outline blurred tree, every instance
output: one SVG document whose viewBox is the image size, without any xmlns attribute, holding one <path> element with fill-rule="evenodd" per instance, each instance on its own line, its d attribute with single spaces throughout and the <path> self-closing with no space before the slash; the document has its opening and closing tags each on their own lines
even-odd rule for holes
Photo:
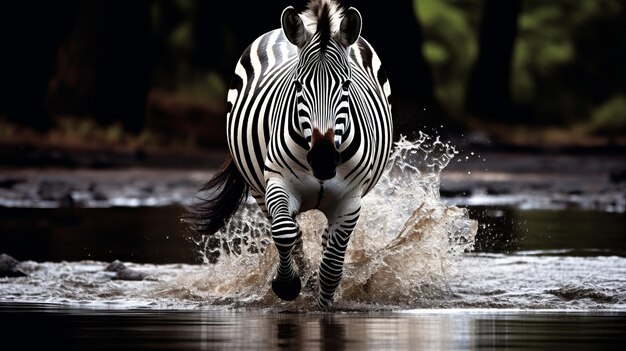
<svg viewBox="0 0 626 351">
<path fill-rule="evenodd" d="M 506 1 L 482 0 L 415 0 L 424 30 L 424 54 L 433 71 L 436 95 L 448 112 L 460 121 L 467 121 L 466 116 L 471 115 L 486 121 L 543 126 L 580 126 L 600 130 L 622 125 L 626 111 L 622 111 L 622 99 L 626 94 L 623 83 L 626 79 L 626 41 L 623 40 L 626 7 L 622 0 L 556 0 L 548 2 L 540 0 Z"/>
<path fill-rule="evenodd" d="M 479 54 L 469 78 L 465 102 L 466 113 L 484 120 L 508 122 L 512 120 L 514 116 L 511 105 L 511 81 L 513 49 L 516 37 L 518 16 L 521 9 L 521 0 L 485 0 L 480 31 L 479 46 Z"/>
<path fill-rule="evenodd" d="M 385 6 L 367 1 L 349 0 L 341 2 L 345 7 L 353 6 L 361 12 L 363 19 L 363 35 L 374 47 L 382 61 L 391 83 L 396 134 L 414 134 L 425 125 L 440 125 L 443 111 L 434 95 L 432 76 L 421 51 L 422 37 L 421 28 L 416 16 L 412 0 L 404 0 L 392 6 Z M 197 14 L 194 19 L 193 32 L 195 46 L 192 50 L 193 65 L 205 70 L 216 69 L 224 81 L 229 81 L 238 58 L 247 46 L 258 36 L 266 32 L 280 27 L 280 16 L 284 8 L 290 5 L 300 11 L 305 9 L 307 0 L 284 0 L 268 2 L 253 2 L 242 6 L 235 2 L 228 2 L 221 5 L 219 10 L 210 2 L 198 2 Z M 397 40 L 391 40 L 400 34 L 404 40 L 400 49 Z"/>
<path fill-rule="evenodd" d="M 97 76 L 94 106 L 94 112 L 99 122 L 108 124 L 121 121 L 126 130 L 137 133 L 143 129 L 145 122 L 145 108 L 154 59 L 152 52 L 149 0 L 117 1 L 106 0 L 107 7 L 102 15 L 106 16 L 105 29 L 106 33 L 102 40 L 102 61 L 97 67 Z"/>
<path fill-rule="evenodd" d="M 194 47 L 193 54 L 194 64 L 204 69 L 216 69 L 225 82 L 229 82 L 234 71 L 237 61 L 245 49 L 259 36 L 270 31 L 281 27 L 280 19 L 282 12 L 287 6 L 291 6 L 300 11 L 304 10 L 307 0 L 274 0 L 265 2 L 261 1 L 248 2 L 244 5 L 234 1 L 222 2 L 218 8 L 215 3 L 204 1 L 199 2 L 196 15 L 196 23 L 193 30 L 194 42 L 200 44 Z"/>
<path fill-rule="evenodd" d="M 418 16 L 423 26 L 424 34 L 424 42 L 421 48 L 433 75 L 435 95 L 448 115 L 452 117 L 449 122 L 463 126 L 463 106 L 466 89 L 466 83 L 477 53 L 476 27 L 480 17 L 480 3 L 476 1 L 415 0 Z M 447 124 L 446 130 L 450 128 Z"/>
<path fill-rule="evenodd" d="M 251 2 L 244 4 L 233 2 L 222 3 L 218 6 L 208 1 L 188 0 L 153 0 L 151 8 L 151 13 L 158 60 L 155 65 L 155 74 L 153 78 L 153 87 L 148 104 L 148 122 L 150 128 L 185 137 L 191 142 L 205 146 L 225 146 L 225 117 L 227 88 L 239 57 L 252 41 L 266 32 L 280 27 L 280 16 L 284 8 L 290 4 L 298 8 L 304 7 L 304 1 L 291 1 Z"/>
<path fill-rule="evenodd" d="M 589 121 L 590 116 L 596 115 L 596 109 L 603 109 L 601 121 L 613 125 L 609 119 L 624 120 L 626 110 L 619 110 L 620 103 L 611 103 L 612 99 L 619 102 L 621 96 L 626 95 L 625 81 L 626 77 L 626 42 L 623 38 L 626 8 L 622 0 L 590 0 L 568 1 L 564 0 L 547 2 L 538 0 L 526 0 L 520 20 L 520 30 L 514 56 L 513 89 L 514 102 L 518 105 L 525 106 L 528 113 L 524 122 L 545 125 L 569 125 Z M 593 122 L 594 128 L 599 127 L 597 120 Z M 611 111 L 612 117 L 607 117 L 607 111 Z M 606 110 L 605 103 L 613 107 Z"/>
<path fill-rule="evenodd" d="M 53 123 L 51 115 L 44 105 L 44 99 L 47 87 L 54 65 L 54 60 L 59 44 L 71 30 L 76 12 L 76 1 L 69 0 L 49 1 L 26 1 L 5 1 L 0 3 L 0 115 L 4 115 L 13 122 L 40 130 L 45 130 L 51 127 Z"/>
<path fill-rule="evenodd" d="M 447 115 L 462 123 L 468 114 L 490 121 L 562 125 L 578 124 L 597 131 L 626 130 L 624 102 L 626 73 L 626 43 L 623 39 L 626 7 L 623 0 L 463 0 L 402 0 L 386 6 L 363 0 L 342 0 L 343 5 L 356 7 L 363 15 L 363 35 L 377 51 L 390 78 L 396 133 L 411 134 L 425 127 L 455 124 Z M 280 13 L 289 4 L 302 12 L 307 0 L 254 1 L 243 4 L 231 1 L 220 4 L 199 0 L 80 1 L 76 0 L 0 2 L 0 115 L 14 122 L 44 130 L 53 125 L 52 115 L 94 116 L 101 124 L 120 123 L 128 130 L 138 132 L 145 126 L 146 95 L 165 122 L 163 132 L 172 133 L 171 125 L 187 125 L 179 134 L 190 135 L 223 116 L 227 86 L 239 56 L 257 36 L 280 26 Z M 192 135 L 189 142 L 200 140 Z"/>
<path fill-rule="evenodd" d="M 120 123 L 128 131 L 137 133 L 143 129 L 145 121 L 146 98 L 150 84 L 153 62 L 149 0 L 126 1 L 118 0 L 113 1 L 97 0 L 80 2 L 77 7 L 77 17 L 71 35 L 65 40 L 58 53 L 56 71 L 49 85 L 48 103 L 52 111 L 58 114 L 69 114 L 95 117 L 100 124 Z"/>
<path fill-rule="evenodd" d="M 422 53 L 423 38 L 421 25 L 417 16 L 413 0 L 395 1 L 392 7 L 377 2 L 352 0 L 345 2 L 347 6 L 353 6 L 361 12 L 363 19 L 362 35 L 374 48 L 381 59 L 384 68 L 389 78 L 392 95 L 392 105 L 394 120 L 394 129 L 396 136 L 400 134 L 412 136 L 425 127 L 439 126 L 446 117 L 442 108 L 435 96 L 433 78 L 429 67 Z"/>
</svg>

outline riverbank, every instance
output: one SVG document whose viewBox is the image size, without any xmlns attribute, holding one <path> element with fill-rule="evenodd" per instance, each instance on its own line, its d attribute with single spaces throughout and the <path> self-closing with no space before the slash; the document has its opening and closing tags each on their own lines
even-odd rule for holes
<svg viewBox="0 0 626 351">
<path fill-rule="evenodd" d="M 165 150 L 109 150 L 70 148 L 37 148 L 33 146 L 2 144 L 0 148 L 0 207 L 59 207 L 68 206 L 89 207 L 170 205 L 188 203 L 203 183 L 207 181 L 224 160 L 228 151 L 219 148 L 186 152 L 172 152 Z M 453 138 L 450 142 L 458 152 L 441 174 L 441 197 L 455 204 L 478 205 L 502 204 L 533 208 L 568 207 L 616 212 L 624 212 L 626 208 L 626 149 L 610 146 L 587 148 L 574 147 L 549 150 L 508 145 L 495 145 L 474 136 Z"/>
</svg>

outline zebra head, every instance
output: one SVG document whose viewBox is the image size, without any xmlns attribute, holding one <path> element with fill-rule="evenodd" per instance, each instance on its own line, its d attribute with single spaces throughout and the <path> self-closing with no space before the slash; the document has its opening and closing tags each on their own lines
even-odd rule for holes
<svg viewBox="0 0 626 351">
<path fill-rule="evenodd" d="M 342 12 L 334 2 L 327 0 L 320 0 L 309 5 L 306 12 L 301 15 L 296 12 L 293 7 L 287 7 L 282 14 L 282 29 L 287 39 L 298 48 L 298 62 L 293 80 L 293 89 L 295 96 L 300 129 L 309 146 L 307 159 L 315 177 L 321 180 L 332 179 L 335 175 L 337 166 L 341 163 L 340 150 L 344 136 L 350 128 L 349 102 L 351 79 L 351 73 L 348 48 L 358 40 L 361 29 L 361 15 L 356 9 L 352 8 Z"/>
</svg>

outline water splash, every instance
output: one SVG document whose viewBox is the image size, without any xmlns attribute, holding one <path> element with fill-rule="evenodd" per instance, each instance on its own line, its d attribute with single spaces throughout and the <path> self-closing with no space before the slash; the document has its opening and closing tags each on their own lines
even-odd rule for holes
<svg viewBox="0 0 626 351">
<path fill-rule="evenodd" d="M 374 190 L 363 199 L 361 216 L 348 248 L 343 279 L 335 299 L 341 304 L 363 303 L 367 304 L 412 306 L 416 300 L 433 291 L 444 289 L 447 281 L 454 273 L 456 260 L 461 252 L 472 250 L 478 223 L 469 219 L 466 210 L 443 203 L 439 196 L 440 173 L 457 153 L 454 147 L 421 132 L 417 141 L 410 141 L 403 137 L 396 143 L 386 170 Z M 206 272 L 182 277 L 177 286 L 184 287 L 207 301 L 259 306 L 274 306 L 280 303 L 269 288 L 278 257 L 269 235 L 269 223 L 250 199 L 227 224 L 225 228 L 213 236 L 206 236 L 197 242 L 199 252 L 207 266 Z M 304 283 L 315 273 L 321 256 L 321 235 L 327 223 L 320 211 L 310 211 L 297 216 L 303 233 L 306 270 L 300 274 Z M 295 304 L 305 308 L 314 304 L 316 292 L 305 290 Z"/>
<path fill-rule="evenodd" d="M 459 157 L 453 146 L 421 133 L 419 138 L 412 142 L 403 138 L 396 144 L 385 174 L 373 191 L 365 197 L 359 225 L 352 237 L 346 259 L 345 276 L 338 292 L 335 306 L 341 310 L 371 311 L 379 309 L 404 310 L 418 308 L 483 309 L 538 309 L 590 311 L 626 311 L 626 257 L 589 248 L 585 254 L 572 249 L 527 251 L 516 254 L 461 253 L 472 249 L 477 223 L 469 219 L 465 210 L 445 203 L 439 196 L 440 173 L 450 161 Z M 114 273 L 103 271 L 109 262 L 86 261 L 66 262 L 22 262 L 19 267 L 28 277 L 0 278 L 0 303 L 49 303 L 101 309 L 216 310 L 245 308 L 275 310 L 315 310 L 316 291 L 306 290 L 294 302 L 282 302 L 271 292 L 270 283 L 276 262 L 276 252 L 269 236 L 269 225 L 254 203 L 248 201 L 218 236 L 201 238 L 196 247 L 205 264 L 143 264 L 126 262 L 127 267 L 147 275 L 143 281 L 114 280 Z M 320 212 L 310 211 L 298 217 L 305 236 L 304 243 L 308 267 L 302 275 L 306 280 L 316 269 L 321 252 L 321 232 L 327 221 Z"/>
</svg>

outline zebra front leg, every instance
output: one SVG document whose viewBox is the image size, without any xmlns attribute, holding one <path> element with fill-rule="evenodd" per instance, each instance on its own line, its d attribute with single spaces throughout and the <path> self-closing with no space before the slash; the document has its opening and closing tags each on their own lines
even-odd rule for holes
<svg viewBox="0 0 626 351">
<path fill-rule="evenodd" d="M 360 202 L 356 202 L 351 206 L 347 206 L 338 210 L 341 214 L 329 219 L 329 228 L 323 240 L 323 252 L 319 272 L 319 288 L 318 305 L 322 308 L 327 308 L 332 304 L 334 294 L 341 281 L 345 254 L 349 240 L 358 220 L 360 212 Z"/>
<path fill-rule="evenodd" d="M 271 234 L 279 255 L 279 261 L 277 271 L 272 283 L 272 288 L 275 294 L 283 300 L 288 301 L 294 300 L 299 294 L 301 289 L 301 284 L 299 275 L 294 271 L 292 261 L 292 253 L 296 244 L 300 239 L 300 231 L 294 217 L 295 213 L 294 202 L 290 202 L 290 196 L 286 189 L 276 182 L 268 182 L 266 193 L 265 201 L 268 211 L 271 216 Z"/>
</svg>

